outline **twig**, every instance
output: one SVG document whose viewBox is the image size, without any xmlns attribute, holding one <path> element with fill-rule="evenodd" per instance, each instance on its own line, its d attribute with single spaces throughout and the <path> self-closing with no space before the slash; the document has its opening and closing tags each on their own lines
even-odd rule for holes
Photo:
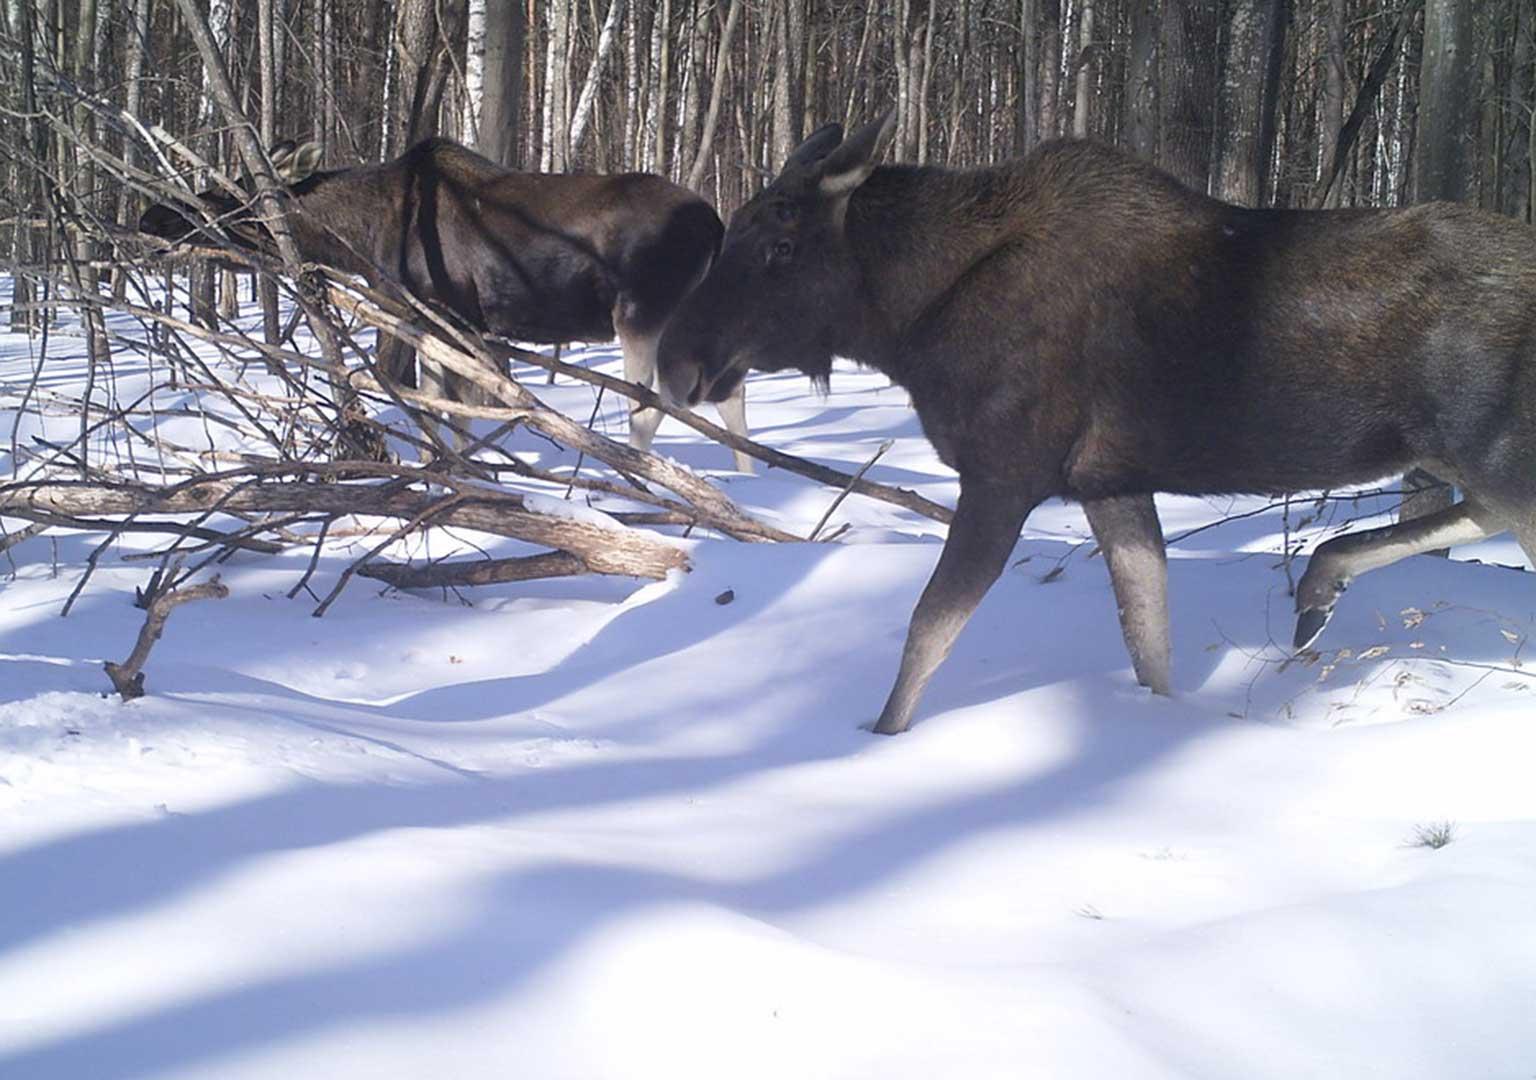
<svg viewBox="0 0 1536 1080">
<path fill-rule="evenodd" d="M 503 343 L 496 343 L 492 348 L 518 360 L 592 384 L 614 390 L 649 408 L 655 408 L 714 441 L 744 453 L 765 463 L 832 486 L 847 486 L 850 491 L 893 504 L 946 524 L 952 520 L 953 511 L 910 490 L 876 483 L 763 445 L 736 435 L 689 410 L 676 408 L 647 387 Z"/>
<path fill-rule="evenodd" d="M 312 613 L 313 617 L 320 618 L 340 595 L 351 578 L 363 564 L 377 555 L 388 546 L 421 526 L 430 519 L 448 512 L 455 506 L 465 501 L 466 496 L 456 494 L 437 501 L 424 508 L 360 558 L 356 560 L 343 571 L 332 590 Z"/>
<path fill-rule="evenodd" d="M 334 521 L 334 517 L 330 517 L 324 521 L 316 538 L 313 551 L 306 570 L 294 587 L 287 594 L 288 599 L 294 599 L 300 591 L 306 588 L 317 567 L 329 529 Z"/>
<path fill-rule="evenodd" d="M 228 597 L 228 589 L 216 576 L 207 582 L 161 593 L 151 601 L 146 619 L 140 630 L 134 647 L 127 659 L 120 664 L 110 661 L 104 663 L 104 669 L 121 699 L 125 702 L 144 695 L 144 677 L 142 669 L 152 648 L 161 636 L 170 613 L 175 607 L 192 600 Z"/>
<path fill-rule="evenodd" d="M 807 540 L 814 542 L 821 530 L 827 523 L 831 516 L 859 482 L 867 471 L 892 447 L 895 441 L 887 438 L 877 449 L 873 456 L 854 474 L 832 502 L 810 533 Z"/>
</svg>

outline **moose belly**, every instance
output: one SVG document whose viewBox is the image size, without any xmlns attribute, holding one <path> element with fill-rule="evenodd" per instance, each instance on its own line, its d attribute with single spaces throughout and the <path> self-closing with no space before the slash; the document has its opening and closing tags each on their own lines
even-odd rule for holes
<svg viewBox="0 0 1536 1080">
<path fill-rule="evenodd" d="M 1209 407 L 1169 416 L 1168 410 L 1151 407 L 1100 413 L 1089 423 L 1069 453 L 1065 471 L 1071 493 L 1085 497 L 1132 493 L 1161 492 L 1197 495 L 1224 494 L 1277 494 L 1371 482 L 1410 466 L 1418 455 L 1409 446 L 1400 427 L 1377 416 L 1316 414 L 1237 407 Z"/>
<path fill-rule="evenodd" d="M 570 278 L 541 281 L 501 277 L 480 295 L 480 304 L 487 328 L 494 333 L 525 342 L 553 344 L 579 340 L 604 341 L 611 340 L 615 333 L 612 317 L 614 291 L 594 275 L 579 275 Z"/>
</svg>

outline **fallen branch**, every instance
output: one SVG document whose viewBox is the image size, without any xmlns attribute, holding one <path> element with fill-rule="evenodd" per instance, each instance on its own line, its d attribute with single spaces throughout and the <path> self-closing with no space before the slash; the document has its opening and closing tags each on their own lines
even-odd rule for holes
<svg viewBox="0 0 1536 1080">
<path fill-rule="evenodd" d="M 50 527 L 81 531 L 100 531 L 166 534 L 172 534 L 204 541 L 208 545 L 226 548 L 236 548 L 264 554 L 275 554 L 285 550 L 285 545 L 273 542 L 176 522 L 153 522 L 139 521 L 117 522 L 83 517 L 23 512 L 17 508 L 5 512 L 34 521 L 34 525 L 29 527 L 39 532 Z M 36 533 L 23 530 L 5 538 L 0 538 L 0 552 L 10 546 L 9 541 L 18 541 Z"/>
<path fill-rule="evenodd" d="M 861 473 L 854 475 L 773 449 L 728 431 L 691 411 L 674 407 L 648 387 L 503 343 L 490 346 L 496 353 L 622 394 L 646 407 L 655 408 L 714 441 L 778 468 L 836 487 L 895 505 L 946 524 L 952 520 L 953 511 L 910 490 L 877 483 L 863 478 Z"/>
<path fill-rule="evenodd" d="M 492 353 L 472 354 L 339 287 L 329 287 L 331 302 L 364 322 L 393 335 L 413 347 L 424 359 L 457 373 L 516 409 L 527 410 L 522 422 L 567 447 L 589 454 L 625 474 L 654 482 L 681 496 L 696 509 L 700 522 L 739 540 L 758 542 L 795 542 L 801 538 L 751 518 L 711 484 L 675 463 L 611 440 L 549 407 L 516 382 L 497 370 Z"/>
<path fill-rule="evenodd" d="M 14 546 L 45 531 L 50 526 L 44 522 L 35 522 L 17 530 L 0 535 L 0 553 L 4 553 Z"/>
<path fill-rule="evenodd" d="M 216 576 L 208 582 L 161 593 L 150 602 L 146 619 L 140 630 L 135 646 L 127 659 L 120 664 L 110 661 L 105 662 L 103 666 L 116 691 L 124 702 L 143 696 L 144 675 L 142 669 L 152 648 L 161 636 L 170 613 L 175 607 L 193 600 L 212 598 L 222 599 L 228 596 L 228 589 Z"/>
<path fill-rule="evenodd" d="M 687 568 L 686 551 L 654 533 L 531 510 L 521 495 L 452 481 L 448 478 L 424 474 L 401 477 L 414 471 L 364 462 L 294 463 L 193 480 L 172 487 L 85 481 L 48 481 L 0 485 L 0 513 L 21 517 L 80 518 L 84 516 L 200 513 L 212 510 L 231 513 L 311 513 L 413 519 L 435 506 L 441 497 L 395 485 L 314 482 L 270 479 L 236 481 L 235 475 L 263 472 L 275 475 L 300 471 L 330 476 L 371 472 L 401 480 L 443 483 L 472 495 L 433 518 L 435 524 L 471 528 L 567 552 L 577 557 L 589 572 L 660 579 L 673 569 Z"/>
<path fill-rule="evenodd" d="M 364 565 L 357 572 L 359 576 L 380 580 L 401 589 L 474 586 L 578 574 L 584 571 L 584 566 L 578 558 L 566 552 L 554 552 L 529 557 L 433 563 L 421 566 L 390 562 L 375 562 Z"/>
</svg>

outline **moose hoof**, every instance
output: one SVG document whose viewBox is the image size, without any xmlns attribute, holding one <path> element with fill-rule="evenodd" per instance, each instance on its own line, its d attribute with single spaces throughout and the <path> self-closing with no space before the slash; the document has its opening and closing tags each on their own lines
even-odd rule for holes
<svg viewBox="0 0 1536 1080">
<path fill-rule="evenodd" d="M 898 735 L 907 730 L 908 722 L 882 717 L 871 725 L 862 725 L 868 730 L 875 734 L 886 735 Z"/>
<path fill-rule="evenodd" d="M 1299 611 L 1293 641 L 1293 650 L 1299 652 L 1311 646 L 1321 633 L 1330 619 L 1332 612 L 1332 608 L 1314 608 Z"/>
</svg>

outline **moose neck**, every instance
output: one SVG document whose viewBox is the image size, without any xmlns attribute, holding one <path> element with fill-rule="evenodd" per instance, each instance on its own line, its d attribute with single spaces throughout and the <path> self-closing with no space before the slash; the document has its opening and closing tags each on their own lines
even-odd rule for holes
<svg viewBox="0 0 1536 1080">
<path fill-rule="evenodd" d="M 857 317 L 849 319 L 839 353 L 880 370 L 901 382 L 910 359 L 904 347 L 915 330 L 951 296 L 956 286 L 1006 240 L 998 219 L 989 205 L 1004 186 L 992 171 L 961 172 L 923 166 L 887 166 L 876 169 L 851 198 L 847 213 L 846 237 L 852 258 L 861 276 Z"/>
<path fill-rule="evenodd" d="M 290 188 L 291 208 L 288 221 L 302 258 L 346 272 L 372 276 L 375 265 L 392 271 L 393 255 L 385 246 L 387 237 L 398 236 L 398 204 L 386 184 L 382 166 L 367 166 L 313 174 Z"/>
</svg>

